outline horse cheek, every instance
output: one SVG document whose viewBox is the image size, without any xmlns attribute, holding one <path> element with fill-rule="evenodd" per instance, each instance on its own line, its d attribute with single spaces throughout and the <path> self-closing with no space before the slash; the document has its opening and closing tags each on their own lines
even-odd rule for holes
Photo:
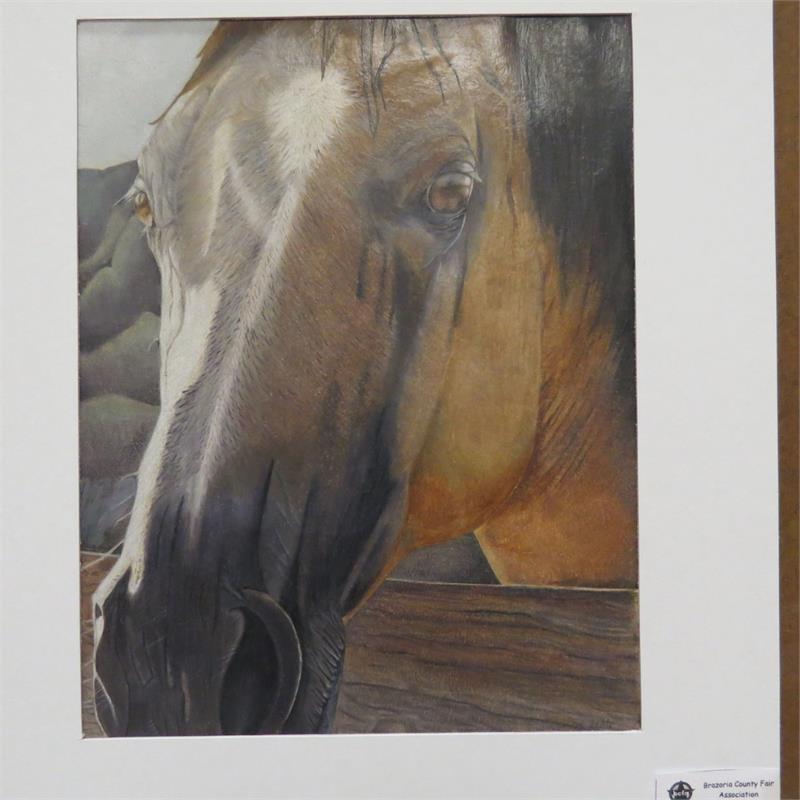
<svg viewBox="0 0 800 800">
<path fill-rule="evenodd" d="M 512 492 L 531 459 L 537 427 L 541 374 L 541 347 L 543 308 L 542 273 L 551 267 L 552 253 L 529 202 L 528 173 L 512 151 L 508 164 L 501 164 L 488 180 L 486 207 L 480 229 L 469 244 L 470 259 L 446 374 L 436 414 L 412 477 L 408 523 L 405 537 L 408 547 L 426 546 L 471 531 L 487 520 Z"/>
</svg>

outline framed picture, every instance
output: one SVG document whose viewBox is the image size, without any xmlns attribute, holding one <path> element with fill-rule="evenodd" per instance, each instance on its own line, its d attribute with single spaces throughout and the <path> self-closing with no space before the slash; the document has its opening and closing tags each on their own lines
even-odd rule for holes
<svg viewBox="0 0 800 800">
<path fill-rule="evenodd" d="M 78 27 L 81 531 L 84 622 L 85 732 L 115 735 L 630 730 L 640 727 L 637 588 L 632 59 L 629 15 L 82 22 Z M 176 87 L 171 71 L 185 72 L 200 48 L 202 57 Z M 182 508 L 197 493 L 197 509 Z"/>
<path fill-rule="evenodd" d="M 771 10 L 769 4 L 510 4 L 501 8 L 368 6 L 260 8 L 256 5 L 120 3 L 6 11 L 6 249 L 7 347 L 4 543 L 4 792 L 11 797 L 637 797 L 653 795 L 657 773 L 778 767 L 777 500 Z"/>
</svg>

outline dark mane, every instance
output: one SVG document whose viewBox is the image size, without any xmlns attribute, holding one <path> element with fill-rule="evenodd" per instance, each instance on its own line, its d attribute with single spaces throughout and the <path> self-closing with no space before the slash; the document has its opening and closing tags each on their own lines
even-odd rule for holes
<svg viewBox="0 0 800 800">
<path fill-rule="evenodd" d="M 621 393 L 634 398 L 634 258 L 632 60 L 630 16 L 555 16 L 506 18 L 506 31 L 521 71 L 521 78 L 529 114 L 529 151 L 534 177 L 532 182 L 536 207 L 544 223 L 555 231 L 564 285 L 589 266 L 591 282 L 601 291 L 602 313 L 613 325 L 620 352 L 619 381 Z"/>
</svg>

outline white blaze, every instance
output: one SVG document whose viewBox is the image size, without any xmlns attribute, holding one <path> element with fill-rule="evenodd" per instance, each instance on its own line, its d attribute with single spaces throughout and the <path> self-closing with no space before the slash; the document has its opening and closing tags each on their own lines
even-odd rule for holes
<svg viewBox="0 0 800 800">
<path fill-rule="evenodd" d="M 338 71 L 330 69 L 322 80 L 318 69 L 310 69 L 295 76 L 282 88 L 269 97 L 265 113 L 265 121 L 275 159 L 275 168 L 283 188 L 280 202 L 266 225 L 260 260 L 241 308 L 235 335 L 224 360 L 224 369 L 209 426 L 209 439 L 206 444 L 197 483 L 201 487 L 206 485 L 209 473 L 218 455 L 224 448 L 224 424 L 230 413 L 232 393 L 244 354 L 248 331 L 255 325 L 263 325 L 270 298 L 275 297 L 280 267 L 286 246 L 294 231 L 295 218 L 309 178 L 318 160 L 334 137 L 353 97 L 343 76 Z M 203 498 L 198 496 L 193 510 L 198 515 Z"/>
</svg>

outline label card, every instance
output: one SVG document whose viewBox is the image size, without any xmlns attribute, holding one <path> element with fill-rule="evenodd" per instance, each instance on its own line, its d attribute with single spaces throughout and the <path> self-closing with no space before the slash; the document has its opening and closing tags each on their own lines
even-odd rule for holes
<svg viewBox="0 0 800 800">
<path fill-rule="evenodd" d="M 655 800 L 715 800 L 780 800 L 779 770 L 775 768 L 751 768 L 747 769 L 689 770 L 657 774 Z"/>
</svg>

